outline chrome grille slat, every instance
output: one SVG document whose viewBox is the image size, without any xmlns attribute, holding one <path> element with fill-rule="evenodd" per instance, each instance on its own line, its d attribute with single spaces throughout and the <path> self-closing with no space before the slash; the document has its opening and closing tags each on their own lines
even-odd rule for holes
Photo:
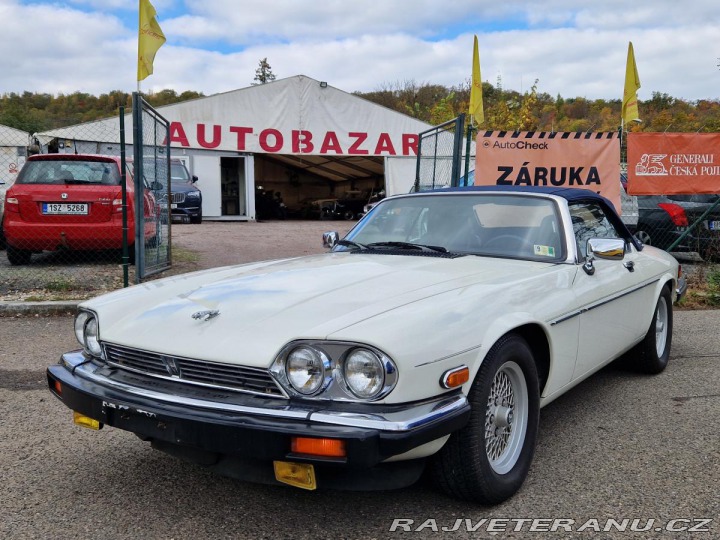
<svg viewBox="0 0 720 540">
<path fill-rule="evenodd" d="M 172 203 L 183 203 L 185 200 L 185 194 L 183 193 L 172 193 L 171 198 Z"/>
<path fill-rule="evenodd" d="M 273 397 L 287 397 L 266 369 L 229 365 L 139 350 L 114 344 L 104 343 L 103 345 L 108 364 L 114 367 L 165 379 L 180 382 L 256 394 Z M 176 366 L 180 373 L 179 377 L 171 373 L 167 366 L 168 361 Z"/>
</svg>

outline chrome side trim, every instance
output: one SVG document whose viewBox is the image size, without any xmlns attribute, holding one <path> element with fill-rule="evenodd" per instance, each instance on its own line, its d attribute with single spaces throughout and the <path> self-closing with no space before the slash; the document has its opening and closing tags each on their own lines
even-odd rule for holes
<svg viewBox="0 0 720 540">
<path fill-rule="evenodd" d="M 554 326 L 587 312 L 602 306 L 626 296 L 634 293 L 658 282 L 661 279 L 657 278 L 643 284 L 606 298 L 572 312 L 571 312 L 549 322 L 550 326 Z"/>
<path fill-rule="evenodd" d="M 247 414 L 271 418 L 311 421 L 326 424 L 394 432 L 403 432 L 430 424 L 467 407 L 467 398 L 461 394 L 454 394 L 450 396 L 441 396 L 422 402 L 409 405 L 403 409 L 386 412 L 380 410 L 383 405 L 378 405 L 378 413 L 370 413 L 324 410 L 288 404 L 285 400 L 270 400 L 261 407 L 232 403 L 227 403 L 170 394 L 133 386 L 116 381 L 97 373 L 98 366 L 88 362 L 86 357 L 80 351 L 63 354 L 61 364 L 77 377 L 109 389 L 144 398 L 154 400 L 161 404 L 166 403 L 216 411 Z M 241 394 L 237 394 L 236 398 L 241 398 Z"/>
</svg>

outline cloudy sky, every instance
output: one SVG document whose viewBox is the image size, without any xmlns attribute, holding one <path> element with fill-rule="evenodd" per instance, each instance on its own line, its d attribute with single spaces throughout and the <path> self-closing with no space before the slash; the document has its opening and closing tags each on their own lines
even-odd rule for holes
<svg viewBox="0 0 720 540">
<path fill-rule="evenodd" d="M 566 97 L 621 99 L 628 42 L 632 40 L 642 86 L 637 96 L 644 101 L 655 91 L 690 100 L 720 98 L 720 11 L 716 0 L 505 0 L 501 2 L 467 0 L 152 0 L 168 42 L 157 52 L 154 74 L 142 82 L 143 91 L 165 89 L 200 91 L 208 95 L 251 85 L 260 58 L 267 58 L 277 79 L 303 74 L 346 91 L 369 91 L 401 85 L 408 81 L 456 86 L 470 79 L 473 34 L 479 35 L 482 79 L 496 85 L 499 76 L 505 89 L 527 91 L 537 78 L 539 91 Z M 132 91 L 136 88 L 137 0 L 0 0 L 0 92 L 102 93 L 114 90 Z"/>
</svg>

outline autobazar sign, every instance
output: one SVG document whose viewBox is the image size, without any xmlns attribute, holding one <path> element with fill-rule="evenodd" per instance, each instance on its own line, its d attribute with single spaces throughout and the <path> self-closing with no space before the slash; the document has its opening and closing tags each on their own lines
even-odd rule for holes
<svg viewBox="0 0 720 540">
<path fill-rule="evenodd" d="M 330 155 L 417 156 L 419 135 L 415 133 L 400 133 L 356 131 L 343 132 L 327 130 L 323 131 L 301 130 L 297 129 L 285 130 L 269 127 L 263 129 L 251 126 L 236 126 L 208 125 L 204 123 L 189 125 L 178 122 L 170 122 L 170 144 L 187 148 L 194 147 L 209 149 L 224 149 L 265 153 Z"/>
<path fill-rule="evenodd" d="M 715 194 L 720 192 L 720 134 L 714 133 L 629 133 L 628 138 L 628 192 L 633 195 L 676 194 Z"/>
<path fill-rule="evenodd" d="M 602 195 L 611 200 L 616 208 L 620 212 L 620 170 L 618 136 L 614 133 L 522 132 L 489 131 L 479 133 L 477 139 L 475 185 L 507 185 L 560 187 L 589 189 Z"/>
</svg>

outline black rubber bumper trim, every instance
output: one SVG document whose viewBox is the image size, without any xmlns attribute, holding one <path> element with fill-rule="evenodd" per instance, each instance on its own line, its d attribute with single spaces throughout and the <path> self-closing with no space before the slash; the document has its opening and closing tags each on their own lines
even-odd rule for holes
<svg viewBox="0 0 720 540">
<path fill-rule="evenodd" d="M 469 405 L 439 421 L 411 430 L 400 432 L 326 424 L 299 419 L 276 418 L 225 411 L 220 412 L 166 403 L 120 392 L 77 377 L 60 365 L 48 367 L 47 374 L 49 389 L 69 408 L 109 426 L 135 433 L 145 440 L 156 440 L 217 453 L 266 460 L 290 459 L 290 437 L 295 436 L 338 438 L 346 442 L 347 458 L 336 463 L 352 467 L 371 467 L 392 456 L 406 452 L 423 444 L 449 434 L 465 425 L 470 413 Z M 303 459 L 293 453 L 292 460 L 327 463 L 327 459 L 307 457 Z M 55 381 L 60 381 L 62 388 L 61 396 L 55 390 Z"/>
</svg>

